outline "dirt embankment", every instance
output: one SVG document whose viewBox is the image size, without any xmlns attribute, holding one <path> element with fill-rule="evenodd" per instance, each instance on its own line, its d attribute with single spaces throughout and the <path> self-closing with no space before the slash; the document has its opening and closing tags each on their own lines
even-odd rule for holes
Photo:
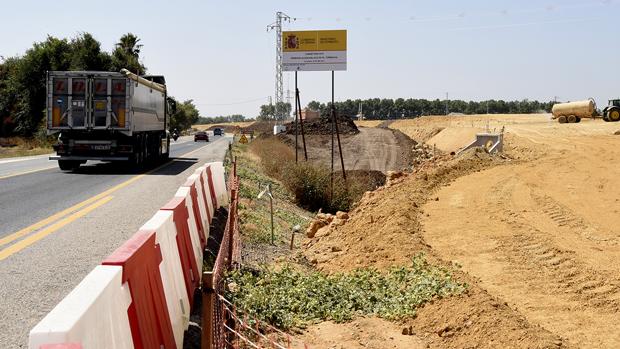
<svg viewBox="0 0 620 349">
<path fill-rule="evenodd" d="M 424 251 L 431 262 L 445 265 L 471 286 L 465 295 L 437 300 L 419 310 L 416 318 L 399 325 L 374 318 L 357 320 L 348 324 L 321 324 L 310 328 L 305 335 L 320 347 L 366 348 L 542 348 L 577 347 L 620 348 L 618 321 L 620 314 L 620 274 L 616 266 L 620 256 L 620 235 L 617 230 L 620 219 L 620 187 L 614 185 L 620 177 L 620 138 L 614 135 L 618 125 L 585 119 L 581 124 L 560 125 L 548 119 L 548 115 L 478 115 L 473 116 L 433 117 L 399 121 L 386 125 L 425 142 L 447 129 L 466 140 L 465 134 L 474 130 L 505 130 L 504 145 L 507 161 L 491 160 L 479 153 L 459 161 L 442 155 L 423 163 L 410 175 L 390 180 L 386 186 L 364 196 L 345 224 L 318 231 L 312 240 L 307 240 L 305 255 L 318 269 L 333 272 L 366 266 L 382 268 L 392 265 L 402 265 L 414 254 Z M 444 137 L 449 142 L 456 138 Z"/>
<path fill-rule="evenodd" d="M 467 294 L 436 300 L 420 309 L 416 318 L 401 324 L 396 324 L 378 319 L 361 319 L 348 324 L 323 324 L 311 327 L 305 337 L 321 347 L 366 348 L 413 348 L 422 347 L 445 348 L 524 348 L 553 348 L 566 346 L 561 338 L 531 323 L 502 300 L 491 295 L 477 284 L 477 280 L 460 271 L 451 263 L 438 257 L 423 237 L 420 219 L 426 214 L 422 207 L 426 202 L 435 200 L 435 193 L 437 189 L 450 183 L 456 178 L 501 164 L 502 160 L 480 151 L 472 150 L 459 159 L 444 155 L 421 165 L 410 174 L 390 180 L 386 186 L 365 195 L 356 208 L 349 212 L 350 219 L 343 225 L 320 230 L 313 239 L 308 239 L 305 244 L 305 257 L 320 270 L 330 273 L 349 270 L 359 267 L 374 267 L 383 269 L 393 265 L 405 265 L 414 255 L 423 252 L 432 263 L 442 264 L 452 269 L 460 280 L 470 285 Z M 373 329 L 368 328 L 367 323 L 373 323 Z"/>
</svg>

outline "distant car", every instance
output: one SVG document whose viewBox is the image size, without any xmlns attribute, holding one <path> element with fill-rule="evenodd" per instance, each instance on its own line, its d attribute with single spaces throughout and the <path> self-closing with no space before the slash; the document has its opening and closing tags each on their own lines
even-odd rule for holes
<svg viewBox="0 0 620 349">
<path fill-rule="evenodd" d="M 219 128 L 215 128 L 213 131 L 214 136 L 217 135 L 218 135 L 222 136 L 224 133 L 223 129 Z"/>
<path fill-rule="evenodd" d="M 204 141 L 208 142 L 209 140 L 207 132 L 203 131 L 198 131 L 200 132 L 196 132 L 194 136 L 194 141 L 196 142 L 200 140 L 204 140 Z"/>
</svg>

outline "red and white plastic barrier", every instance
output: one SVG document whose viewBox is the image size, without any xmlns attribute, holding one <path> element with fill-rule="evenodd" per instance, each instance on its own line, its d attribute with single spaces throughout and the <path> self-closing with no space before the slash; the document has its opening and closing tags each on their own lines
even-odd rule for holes
<svg viewBox="0 0 620 349">
<path fill-rule="evenodd" d="M 159 267 L 169 315 L 177 347 L 182 345 L 184 331 L 188 328 L 190 312 L 190 304 L 178 247 L 177 242 L 177 232 L 172 212 L 160 210 L 148 221 L 139 230 L 148 231 L 154 231 L 156 236 L 156 242 L 160 249 L 163 260 Z"/>
<path fill-rule="evenodd" d="M 192 201 L 192 205 L 194 210 L 194 214 L 201 241 L 201 244 L 203 251 L 206 246 L 206 242 L 209 236 L 209 232 L 211 219 L 211 214 L 208 210 L 207 203 L 205 196 L 205 192 L 202 185 L 200 175 L 196 173 L 188 177 L 188 178 L 182 187 L 188 187 Z"/>
<path fill-rule="evenodd" d="M 97 266 L 49 313 L 30 331 L 29 340 L 29 348 L 106 348 L 115 349 L 134 348 L 131 333 L 128 310 L 132 300 L 128 286 L 122 279 L 123 273 L 122 266 Z"/>
<path fill-rule="evenodd" d="M 199 175 L 199 181 L 203 189 L 203 193 L 206 204 L 205 209 L 206 207 L 210 223 L 215 213 L 215 201 L 216 197 L 214 192 L 213 183 L 209 178 L 207 172 L 207 166 L 202 166 L 195 170 L 194 175 Z"/>
<path fill-rule="evenodd" d="M 167 203 L 128 240 L 98 266 L 38 324 L 30 332 L 29 349 L 66 349 L 99 348 L 106 349 L 143 348 L 182 348 L 184 333 L 189 324 L 189 316 L 195 289 L 199 288 L 202 275 L 203 252 L 209 235 L 209 225 L 217 208 L 228 203 L 223 163 L 208 163 L 197 169 L 177 191 L 173 199 Z"/>
<path fill-rule="evenodd" d="M 222 162 L 214 162 L 206 164 L 208 177 L 212 180 L 214 193 L 216 198 L 216 207 L 222 206 L 227 204 L 229 199 L 227 189 L 226 187 L 225 170 Z"/>
</svg>

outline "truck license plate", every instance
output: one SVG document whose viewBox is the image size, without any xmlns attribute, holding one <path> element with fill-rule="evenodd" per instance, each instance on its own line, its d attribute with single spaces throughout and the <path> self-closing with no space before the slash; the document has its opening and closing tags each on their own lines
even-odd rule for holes
<svg viewBox="0 0 620 349">
<path fill-rule="evenodd" d="M 96 150 L 110 150 L 110 145 L 93 145 L 92 144 L 91 149 Z"/>
</svg>

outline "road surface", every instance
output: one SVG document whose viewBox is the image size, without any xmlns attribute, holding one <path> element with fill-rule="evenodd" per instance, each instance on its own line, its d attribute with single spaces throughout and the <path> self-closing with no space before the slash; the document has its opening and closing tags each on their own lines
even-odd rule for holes
<svg viewBox="0 0 620 349">
<path fill-rule="evenodd" d="M 223 160 L 231 137 L 212 137 L 209 143 L 194 143 L 188 136 L 171 145 L 171 161 L 159 167 L 148 169 L 140 173 L 129 173 L 107 163 L 90 162 L 75 172 L 61 172 L 55 164 L 40 156 L 0 162 L 0 281 L 0 348 L 26 348 L 29 330 L 67 294 L 91 270 L 126 240 L 164 204 L 171 199 L 178 188 L 195 168 L 206 162 Z"/>
</svg>

